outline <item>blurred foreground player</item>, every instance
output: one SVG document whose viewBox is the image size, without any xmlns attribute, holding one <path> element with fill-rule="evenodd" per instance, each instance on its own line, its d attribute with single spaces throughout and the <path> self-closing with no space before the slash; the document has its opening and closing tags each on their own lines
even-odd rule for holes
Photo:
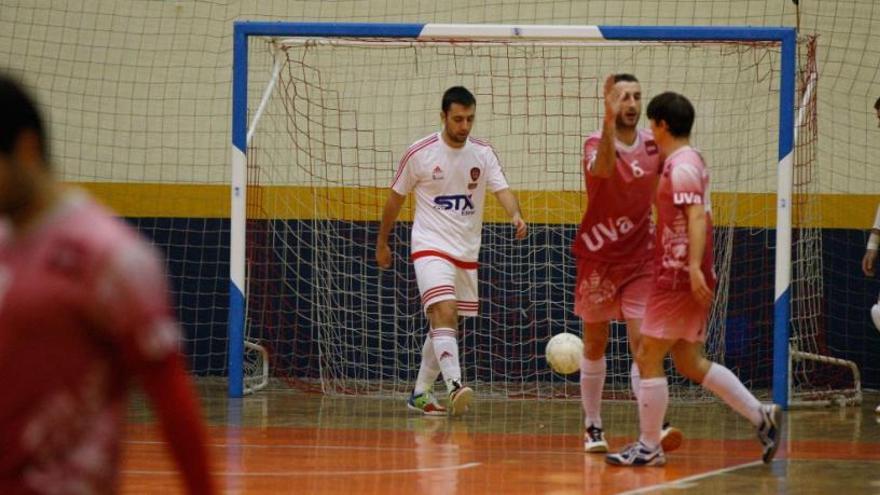
<svg viewBox="0 0 880 495">
<path fill-rule="evenodd" d="M 60 189 L 50 171 L 47 135 L 35 103 L 17 82 L 0 74 L 0 214 L 5 220 L 0 232 L 0 372 L 7 380 L 0 398 L 0 494 L 114 493 L 118 486 L 120 445 L 131 383 L 138 382 L 149 397 L 190 493 L 213 493 L 205 449 L 205 436 L 197 401 L 177 351 L 180 329 L 169 308 L 165 276 L 158 254 L 132 230 L 82 192 Z"/>
</svg>

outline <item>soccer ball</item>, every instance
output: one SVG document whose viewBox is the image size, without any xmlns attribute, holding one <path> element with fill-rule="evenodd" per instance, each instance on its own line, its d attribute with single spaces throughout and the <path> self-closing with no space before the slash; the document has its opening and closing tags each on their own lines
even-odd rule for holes
<svg viewBox="0 0 880 495">
<path fill-rule="evenodd" d="M 564 375 L 573 373 L 579 370 L 580 362 L 583 351 L 583 344 L 581 339 L 576 335 L 569 333 L 561 333 L 552 337 L 548 342 L 546 348 L 546 359 L 551 368 L 556 372 Z"/>
</svg>

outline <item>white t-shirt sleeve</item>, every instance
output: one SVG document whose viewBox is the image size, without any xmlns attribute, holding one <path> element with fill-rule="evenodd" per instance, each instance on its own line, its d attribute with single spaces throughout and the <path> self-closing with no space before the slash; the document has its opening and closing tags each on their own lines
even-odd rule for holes
<svg viewBox="0 0 880 495">
<path fill-rule="evenodd" d="M 391 187 L 397 193 L 404 196 L 408 195 L 413 189 L 418 182 L 417 171 L 419 160 L 417 153 L 416 155 L 405 156 L 403 160 L 400 164 L 394 180 Z"/>
<path fill-rule="evenodd" d="M 487 185 L 489 191 L 493 193 L 505 189 L 509 188 L 509 186 L 497 156 L 492 148 L 486 155 L 487 157 L 486 169 L 488 180 Z"/>
<path fill-rule="evenodd" d="M 880 230 L 880 204 L 878 204 L 877 210 L 875 214 L 875 218 L 873 226 L 873 229 Z"/>
<path fill-rule="evenodd" d="M 698 204 L 704 204 L 704 186 L 702 172 L 698 166 L 686 162 L 677 164 L 671 171 L 671 179 L 673 195 L 673 203 L 677 205 Z"/>
</svg>

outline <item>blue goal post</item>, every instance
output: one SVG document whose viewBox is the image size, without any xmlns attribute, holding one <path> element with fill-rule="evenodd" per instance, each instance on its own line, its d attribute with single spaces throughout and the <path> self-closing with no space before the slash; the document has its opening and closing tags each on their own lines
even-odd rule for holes
<svg viewBox="0 0 880 495">
<path fill-rule="evenodd" d="M 301 22 L 256 22 L 240 21 L 234 23 L 233 38 L 231 200 L 230 281 L 228 336 L 228 395 L 235 398 L 243 395 L 245 331 L 246 262 L 245 258 L 248 118 L 248 45 L 251 37 L 324 38 L 376 38 L 421 41 L 493 41 L 696 42 L 774 43 L 780 46 L 779 89 L 778 170 L 775 267 L 772 400 L 787 409 L 789 402 L 789 348 L 791 303 L 792 199 L 796 53 L 796 29 L 785 27 L 659 26 L 602 26 L 451 24 L 327 23 Z"/>
</svg>

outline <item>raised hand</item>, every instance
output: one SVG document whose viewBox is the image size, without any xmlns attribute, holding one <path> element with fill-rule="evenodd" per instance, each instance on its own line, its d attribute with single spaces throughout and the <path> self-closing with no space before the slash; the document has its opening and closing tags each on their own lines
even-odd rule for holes
<svg viewBox="0 0 880 495">
<path fill-rule="evenodd" d="M 613 75 L 608 75 L 605 81 L 604 88 L 605 112 L 605 118 L 612 121 L 616 118 L 620 111 L 621 104 L 625 96 L 616 85 Z"/>
</svg>

